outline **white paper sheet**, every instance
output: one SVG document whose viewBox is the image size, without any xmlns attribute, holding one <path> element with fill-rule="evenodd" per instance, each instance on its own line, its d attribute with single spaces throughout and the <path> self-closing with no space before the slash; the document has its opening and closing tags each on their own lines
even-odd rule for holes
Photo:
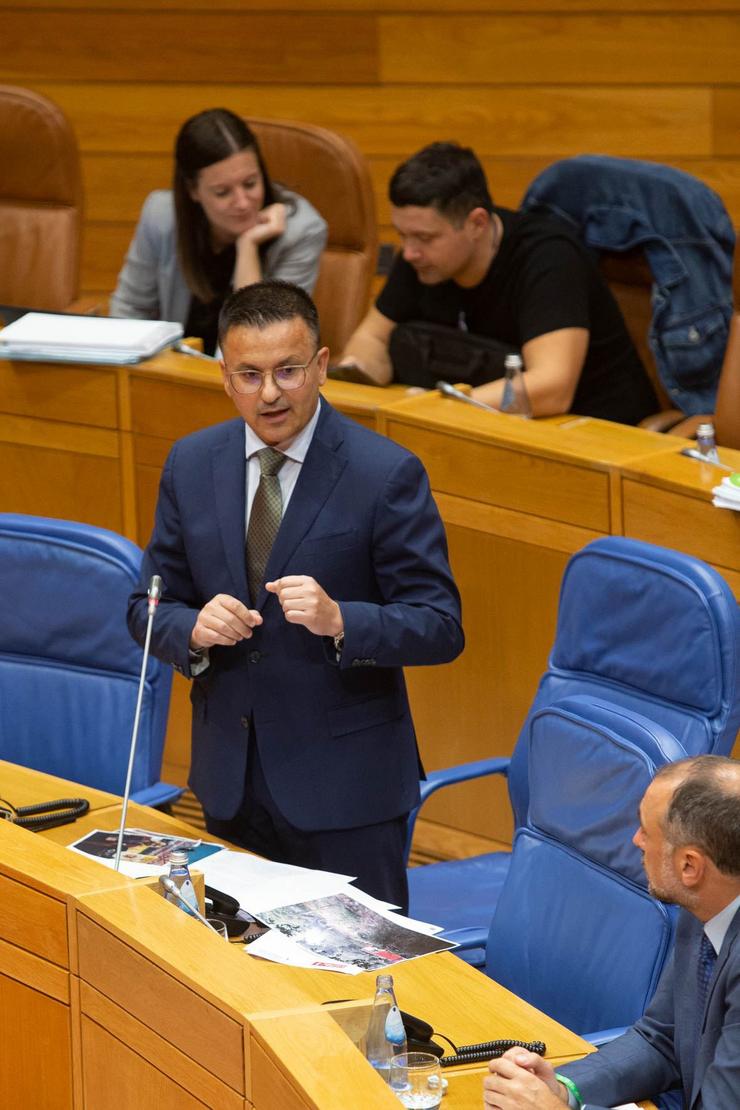
<svg viewBox="0 0 740 1110">
<path fill-rule="evenodd" d="M 346 890 L 353 877 L 272 862 L 242 853 L 232 852 L 228 850 L 198 862 L 198 868 L 204 873 L 206 883 L 236 898 L 243 909 L 252 914 L 331 895 Z"/>
<path fill-rule="evenodd" d="M 328 970 L 353 975 L 362 973 L 360 968 L 338 961 L 316 955 L 276 930 L 270 931 L 244 947 L 249 954 L 289 966 L 307 968 L 315 970 Z"/>
</svg>

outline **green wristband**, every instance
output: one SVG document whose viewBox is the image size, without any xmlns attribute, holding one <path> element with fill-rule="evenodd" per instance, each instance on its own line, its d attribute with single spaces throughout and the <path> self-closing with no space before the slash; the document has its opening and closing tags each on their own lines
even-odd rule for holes
<svg viewBox="0 0 740 1110">
<path fill-rule="evenodd" d="M 573 1080 L 566 1076 L 560 1074 L 556 1072 L 555 1077 L 558 1082 L 564 1086 L 577 1102 L 578 1110 L 582 1110 L 584 1104 L 582 1096 L 578 1087 Z"/>
</svg>

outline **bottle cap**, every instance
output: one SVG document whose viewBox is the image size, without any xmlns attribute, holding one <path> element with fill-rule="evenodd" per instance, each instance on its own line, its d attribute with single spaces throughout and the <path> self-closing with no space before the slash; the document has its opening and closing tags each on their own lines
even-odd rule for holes
<svg viewBox="0 0 740 1110">
<path fill-rule="evenodd" d="M 714 437 L 715 431 L 714 426 L 710 421 L 699 425 L 697 429 L 697 438 L 704 437 Z"/>
<path fill-rule="evenodd" d="M 183 849 L 175 849 L 169 853 L 169 862 L 170 866 L 188 866 L 188 853 Z"/>
</svg>

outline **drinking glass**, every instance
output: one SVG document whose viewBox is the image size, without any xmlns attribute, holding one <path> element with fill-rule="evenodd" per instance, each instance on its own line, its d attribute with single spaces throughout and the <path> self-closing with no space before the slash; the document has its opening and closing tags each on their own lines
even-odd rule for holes
<svg viewBox="0 0 740 1110">
<path fill-rule="evenodd" d="M 439 1061 L 437 1057 L 429 1053 L 412 1052 L 394 1056 L 390 1064 L 389 1086 L 402 1104 L 410 1110 L 436 1110 L 440 1105 L 443 1093 L 443 1085 Z"/>
<path fill-rule="evenodd" d="M 206 920 L 211 927 L 211 929 L 217 933 L 223 940 L 228 940 L 228 936 L 226 926 L 224 922 L 212 917 L 207 917 Z"/>
</svg>

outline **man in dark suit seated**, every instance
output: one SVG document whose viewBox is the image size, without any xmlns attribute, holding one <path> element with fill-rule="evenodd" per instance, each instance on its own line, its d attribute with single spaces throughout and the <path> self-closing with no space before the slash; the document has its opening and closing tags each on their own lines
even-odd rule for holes
<svg viewBox="0 0 740 1110">
<path fill-rule="evenodd" d="M 320 343 L 318 315 L 309 295 L 292 284 L 274 281 L 248 285 L 226 300 L 218 323 L 224 386 L 239 415 L 236 419 L 196 432 L 174 445 L 163 470 L 153 535 L 144 557 L 141 581 L 129 604 L 129 627 L 140 642 L 145 634 L 148 580 L 157 573 L 165 583 L 152 638 L 152 652 L 194 680 L 190 785 L 204 806 L 208 831 L 278 861 L 354 875 L 363 890 L 405 909 L 408 898 L 403 854 L 408 813 L 419 801 L 420 762 L 401 668 L 452 661 L 463 649 L 459 597 L 448 565 L 445 533 L 422 464 L 409 451 L 336 412 L 318 393 L 326 378 L 329 350 Z"/>
<path fill-rule="evenodd" d="M 562 1110 L 563 1105 L 590 1110 L 653 1097 L 673 1089 L 682 1090 L 685 1110 L 738 1110 L 740 1095 L 740 762 L 708 754 L 661 767 L 640 805 L 640 826 L 633 840 L 642 853 L 652 895 L 681 907 L 674 952 L 665 968 L 654 997 L 643 1017 L 627 1032 L 577 1063 L 566 1065 L 556 1074 L 546 1060 L 517 1048 L 490 1063 L 490 1074 L 484 1081 L 484 1104 L 499 1110 Z"/>
</svg>

